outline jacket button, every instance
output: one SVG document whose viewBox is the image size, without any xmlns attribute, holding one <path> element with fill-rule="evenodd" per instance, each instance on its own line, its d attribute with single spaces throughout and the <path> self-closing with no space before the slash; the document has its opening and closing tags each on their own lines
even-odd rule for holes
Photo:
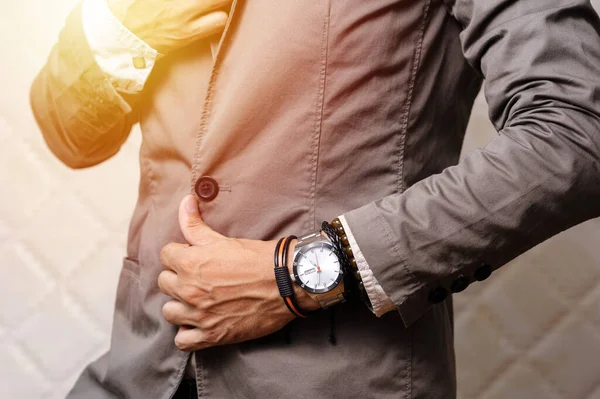
<svg viewBox="0 0 600 399">
<path fill-rule="evenodd" d="M 205 201 L 210 201 L 214 199 L 217 195 L 219 191 L 219 187 L 217 181 L 213 178 L 209 176 L 201 176 L 196 182 L 195 187 L 195 191 L 199 198 Z"/>
<path fill-rule="evenodd" d="M 492 271 L 492 267 L 488 264 L 482 264 L 475 270 L 474 275 L 475 280 L 480 281 L 482 281 L 486 279 L 491 275 Z"/>
<path fill-rule="evenodd" d="M 453 281 L 450 287 L 452 291 L 452 292 L 456 293 L 464 291 L 468 286 L 469 284 L 469 279 L 466 277 L 462 275 L 461 274 L 458 278 Z"/>
<path fill-rule="evenodd" d="M 435 304 L 439 303 L 445 300 L 448 295 L 448 291 L 442 287 L 437 287 L 430 292 L 428 299 L 430 303 Z"/>
</svg>

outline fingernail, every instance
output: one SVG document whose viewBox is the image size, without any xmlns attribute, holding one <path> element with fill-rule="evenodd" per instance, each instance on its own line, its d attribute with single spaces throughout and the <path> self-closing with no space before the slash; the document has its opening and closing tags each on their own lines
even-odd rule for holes
<svg viewBox="0 0 600 399">
<path fill-rule="evenodd" d="M 186 211 L 191 214 L 197 213 L 198 212 L 198 208 L 196 200 L 193 195 L 189 195 L 186 200 L 185 207 Z"/>
</svg>

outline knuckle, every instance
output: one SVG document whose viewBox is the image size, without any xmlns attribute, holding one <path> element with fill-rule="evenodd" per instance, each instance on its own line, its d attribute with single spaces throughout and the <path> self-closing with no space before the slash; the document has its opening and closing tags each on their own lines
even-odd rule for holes
<svg viewBox="0 0 600 399">
<path fill-rule="evenodd" d="M 204 297 L 197 301 L 197 302 L 195 305 L 195 306 L 200 313 L 204 313 L 211 308 L 210 304 L 211 305 L 208 299 Z"/>
<path fill-rule="evenodd" d="M 220 335 L 218 331 L 214 328 L 207 330 L 203 332 L 203 336 L 202 343 L 211 344 L 217 344 L 221 341 L 219 339 Z"/>
<path fill-rule="evenodd" d="M 178 262 L 180 269 L 184 271 L 190 272 L 194 269 L 195 265 L 194 261 L 190 255 L 185 256 L 178 260 Z"/>
<path fill-rule="evenodd" d="M 198 290 L 194 287 L 189 285 L 185 285 L 180 289 L 179 294 L 180 298 L 189 304 L 195 305 L 200 302 L 199 298 L 199 294 Z"/>
</svg>

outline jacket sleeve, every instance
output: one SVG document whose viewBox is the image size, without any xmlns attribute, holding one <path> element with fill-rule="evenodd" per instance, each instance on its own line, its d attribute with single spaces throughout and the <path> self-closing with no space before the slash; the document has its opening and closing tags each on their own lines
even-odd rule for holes
<svg viewBox="0 0 600 399">
<path fill-rule="evenodd" d="M 136 119 L 135 105 L 138 95 L 117 92 L 110 82 L 107 76 L 96 63 L 84 34 L 81 18 L 81 3 L 69 15 L 64 27 L 60 33 L 58 42 L 52 49 L 47 62 L 33 82 L 30 91 L 30 101 L 33 113 L 48 147 L 63 163 L 72 168 L 83 168 L 95 165 L 109 158 L 115 154 L 128 136 Z"/>
<path fill-rule="evenodd" d="M 485 92 L 491 119 L 499 134 L 485 149 L 473 152 L 457 165 L 419 182 L 401 194 L 386 197 L 344 214 L 345 218 L 377 280 L 394 303 L 407 327 L 419 318 L 431 304 L 441 301 L 451 292 L 454 282 L 482 280 L 493 271 L 532 247 L 567 228 L 600 215 L 600 20 L 587 0 L 447 0 L 449 10 L 462 25 L 461 41 L 465 58 L 485 79 Z"/>
</svg>

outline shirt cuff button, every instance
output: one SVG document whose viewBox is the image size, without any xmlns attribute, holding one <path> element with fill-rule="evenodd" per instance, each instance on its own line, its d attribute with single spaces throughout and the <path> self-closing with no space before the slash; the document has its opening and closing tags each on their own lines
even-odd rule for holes
<svg viewBox="0 0 600 399">
<path fill-rule="evenodd" d="M 144 57 L 138 56 L 132 58 L 133 64 L 133 66 L 137 69 L 142 69 L 146 68 L 146 62 Z"/>
<path fill-rule="evenodd" d="M 469 283 L 469 279 L 462 275 L 461 274 L 458 278 L 453 281 L 450 287 L 453 293 L 458 293 L 463 291 L 468 287 Z"/>
</svg>

